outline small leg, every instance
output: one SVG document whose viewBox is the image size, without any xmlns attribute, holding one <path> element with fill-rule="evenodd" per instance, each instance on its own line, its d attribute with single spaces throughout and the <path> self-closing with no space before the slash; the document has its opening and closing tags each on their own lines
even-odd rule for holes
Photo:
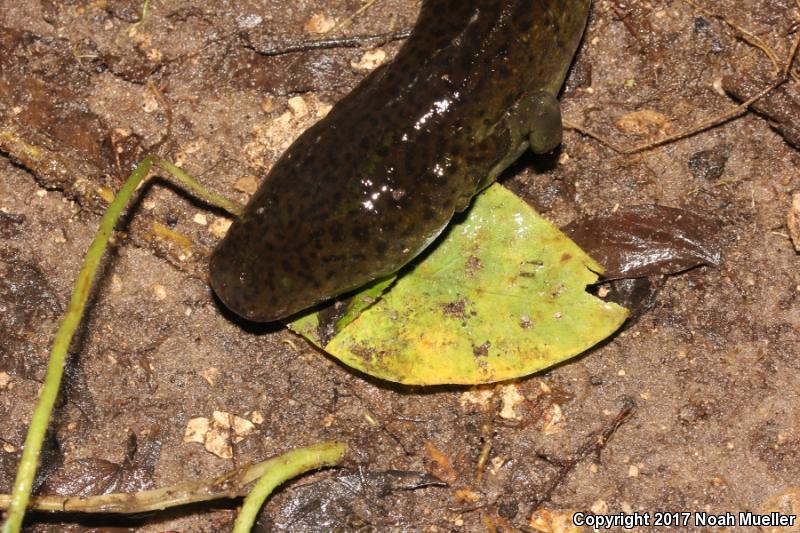
<svg viewBox="0 0 800 533">
<path fill-rule="evenodd" d="M 555 96 L 545 91 L 540 91 L 530 96 L 528 100 L 524 105 L 529 113 L 527 118 L 529 127 L 529 141 L 531 150 L 535 153 L 540 154 L 551 152 L 561 144 L 562 138 L 562 128 L 560 106 Z"/>
<path fill-rule="evenodd" d="M 560 106 L 554 94 L 541 90 L 524 97 L 514 104 L 508 111 L 503 121 L 499 126 L 507 132 L 508 151 L 490 170 L 478 184 L 473 194 L 465 195 L 457 205 L 456 211 L 460 211 L 468 205 L 474 195 L 495 181 L 500 174 L 529 148 L 535 153 L 542 154 L 554 151 L 562 142 L 562 130 Z M 482 142 L 495 144 L 502 135 L 493 134 L 486 137 Z"/>
</svg>

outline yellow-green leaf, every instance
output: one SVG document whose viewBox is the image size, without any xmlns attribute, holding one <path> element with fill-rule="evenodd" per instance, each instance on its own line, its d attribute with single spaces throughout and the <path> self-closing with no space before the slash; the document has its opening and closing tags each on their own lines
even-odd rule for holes
<svg viewBox="0 0 800 533">
<path fill-rule="evenodd" d="M 586 286 L 594 282 L 603 268 L 530 206 L 497 183 L 478 196 L 466 216 L 453 223 L 435 249 L 402 275 L 386 290 L 390 280 L 372 285 L 365 299 L 356 294 L 352 301 L 368 301 L 370 306 L 359 305 L 358 316 L 346 311 L 347 321 L 324 335 L 320 332 L 318 311 L 289 325 L 346 364 L 378 378 L 414 385 L 489 383 L 524 376 L 553 365 L 582 352 L 613 333 L 627 317 L 626 309 L 598 299 L 586 292 Z"/>
</svg>

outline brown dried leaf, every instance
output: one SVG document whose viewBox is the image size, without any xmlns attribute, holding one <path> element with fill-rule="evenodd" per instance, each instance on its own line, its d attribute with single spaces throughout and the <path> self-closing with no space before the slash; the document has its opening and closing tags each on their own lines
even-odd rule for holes
<svg viewBox="0 0 800 533">
<path fill-rule="evenodd" d="M 717 265 L 721 259 L 721 253 L 716 238 L 720 229 L 717 221 L 682 209 L 653 205 L 642 205 L 626 207 L 597 215 L 582 217 L 563 229 L 577 244 L 606 269 L 605 279 L 633 278 L 672 274 L 701 265 Z"/>
<path fill-rule="evenodd" d="M 372 472 L 359 470 L 355 472 L 296 487 L 290 492 L 278 510 L 270 513 L 270 506 L 264 511 L 253 529 L 254 533 L 263 532 L 302 531 L 312 533 L 323 533 L 333 531 L 361 531 L 361 526 L 365 526 L 363 530 L 372 530 L 365 521 L 369 522 L 371 515 L 383 517 L 384 512 L 382 499 L 397 491 L 410 490 L 433 486 L 444 485 L 428 473 L 422 472 L 392 470 Z"/>
<path fill-rule="evenodd" d="M 152 487 L 152 478 L 156 462 L 160 453 L 161 443 L 156 440 L 145 440 L 141 445 L 137 444 L 135 436 L 130 437 L 128 453 L 120 464 L 97 458 L 80 459 L 67 463 L 47 479 L 42 489 L 43 493 L 62 496 L 87 496 L 120 492 L 135 492 Z"/>
</svg>

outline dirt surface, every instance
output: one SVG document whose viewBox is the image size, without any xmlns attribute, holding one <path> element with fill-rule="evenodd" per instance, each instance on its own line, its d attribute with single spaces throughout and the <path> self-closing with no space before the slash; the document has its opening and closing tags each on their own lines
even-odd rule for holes
<svg viewBox="0 0 800 533">
<path fill-rule="evenodd" d="M 303 445 L 334 438 L 349 442 L 348 473 L 396 470 L 432 474 L 448 484 L 392 484 L 376 473 L 382 487 L 330 506 L 317 530 L 438 531 L 529 531 L 531 515 L 562 467 L 631 400 L 636 408 L 598 453 L 584 458 L 562 478 L 542 506 L 552 512 L 760 511 L 770 497 L 796 486 L 800 477 L 800 260 L 784 227 L 794 191 L 800 190 L 800 155 L 760 116 L 752 113 L 698 135 L 639 154 L 621 155 L 591 137 L 568 130 L 557 166 L 527 156 L 504 177 L 504 183 L 559 225 L 616 206 L 656 203 L 703 213 L 721 221 L 722 260 L 718 268 L 701 267 L 668 279 L 651 310 L 599 348 L 547 372 L 480 393 L 462 388 L 404 389 L 358 376 L 281 328 L 243 323 L 217 304 L 205 280 L 208 252 L 224 232 L 228 218 L 168 186 L 153 182 L 143 191 L 108 259 L 73 354 L 42 467 L 39 493 L 78 494 L 139 490 L 213 475 Z M 146 151 L 169 156 L 215 191 L 243 201 L 289 143 L 357 83 L 382 55 L 363 45 L 272 55 L 295 44 L 334 37 L 389 34 L 412 26 L 420 3 L 410 0 L 383 0 L 337 28 L 362 6 L 357 0 L 153 1 L 141 22 L 141 3 L 123 0 L 0 0 L 0 491 L 9 491 L 55 328 L 107 199 Z M 628 2 L 599 0 L 563 98 L 565 119 L 627 148 L 690 127 L 737 105 L 721 89 L 723 76 L 769 81 L 776 75 L 771 59 L 716 14 L 756 35 L 783 62 L 797 30 L 798 5 L 792 0 L 709 0 L 704 13 L 685 1 Z M 29 523 L 34 532 L 114 526 L 135 531 L 224 531 L 231 527 L 236 501 L 130 518 L 34 516 Z M 219 411 L 251 420 L 255 428 L 221 457 L 183 438 L 188 422 Z M 308 522 L 290 523 L 299 486 L 330 477 L 331 470 L 293 481 L 266 505 L 262 530 L 312 531 Z M 401 41 L 378 46 L 391 59 Z"/>
</svg>

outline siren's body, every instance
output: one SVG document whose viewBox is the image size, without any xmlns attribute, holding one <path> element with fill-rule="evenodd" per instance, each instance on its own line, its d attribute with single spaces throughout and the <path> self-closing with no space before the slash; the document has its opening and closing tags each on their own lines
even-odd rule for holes
<svg viewBox="0 0 800 533">
<path fill-rule="evenodd" d="M 556 98 L 584 29 L 591 0 L 425 0 L 414 32 L 391 64 L 379 68 L 332 108 L 327 117 L 302 134 L 276 164 L 211 258 L 211 283 L 226 306 L 251 321 L 277 320 L 396 271 L 424 250 L 446 226 L 454 213 L 464 209 L 475 194 L 491 182 L 530 145 L 536 151 L 550 151 L 560 142 L 561 126 Z"/>
</svg>

